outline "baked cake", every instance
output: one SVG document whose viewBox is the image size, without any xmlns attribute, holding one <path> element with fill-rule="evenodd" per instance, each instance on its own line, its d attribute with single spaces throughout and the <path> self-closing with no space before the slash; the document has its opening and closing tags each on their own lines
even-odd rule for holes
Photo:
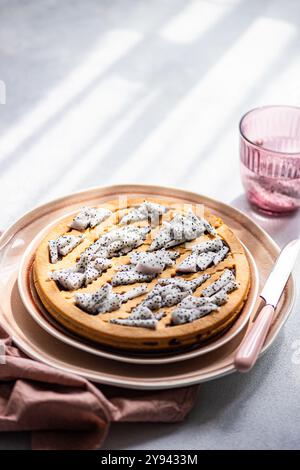
<svg viewBox="0 0 300 470">
<path fill-rule="evenodd" d="M 250 287 L 250 269 L 243 247 L 231 229 L 220 219 L 201 206 L 181 203 L 166 198 L 150 197 L 146 199 L 131 196 L 125 204 L 116 199 L 95 207 L 83 207 L 75 214 L 60 221 L 41 242 L 36 252 L 33 270 L 35 288 L 46 310 L 64 327 L 77 335 L 116 349 L 144 352 L 178 350 L 205 342 L 227 330 L 237 318 L 242 309 Z"/>
</svg>

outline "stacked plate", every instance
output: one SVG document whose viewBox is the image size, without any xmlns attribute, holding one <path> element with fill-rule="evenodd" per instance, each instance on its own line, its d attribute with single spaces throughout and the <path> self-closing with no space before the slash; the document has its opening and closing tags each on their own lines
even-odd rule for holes
<svg viewBox="0 0 300 470">
<path fill-rule="evenodd" d="M 0 240 L 0 251 L 1 280 L 0 287 L 2 302 L 0 314 L 0 321 L 11 334 L 16 344 L 28 355 L 67 372 L 79 374 L 93 381 L 131 388 L 158 389 L 176 387 L 193 384 L 213 379 L 234 371 L 233 359 L 236 350 L 248 328 L 252 328 L 252 320 L 259 303 L 258 296 L 259 289 L 264 282 L 280 250 L 269 236 L 244 214 L 224 204 L 206 197 L 180 190 L 161 187 L 123 185 L 106 188 L 96 188 L 67 196 L 42 206 L 26 214 L 3 234 Z M 31 274 L 35 251 L 41 239 L 49 229 L 49 224 L 57 223 L 57 219 L 78 210 L 81 205 L 95 205 L 120 194 L 143 196 L 165 196 L 180 199 L 182 202 L 204 204 L 233 229 L 244 245 L 250 264 L 252 281 L 249 296 L 241 314 L 232 327 L 221 337 L 208 344 L 189 351 L 175 354 L 166 354 L 144 355 L 113 351 L 77 337 L 56 323 L 41 304 L 33 287 Z M 294 294 L 294 283 L 290 280 L 279 305 L 276 318 L 269 333 L 264 350 L 270 346 L 288 316 L 292 306 Z"/>
</svg>

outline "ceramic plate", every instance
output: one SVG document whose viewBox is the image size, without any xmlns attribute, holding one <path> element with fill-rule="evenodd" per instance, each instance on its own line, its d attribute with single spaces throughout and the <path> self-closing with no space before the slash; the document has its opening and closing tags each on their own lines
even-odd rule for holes
<svg viewBox="0 0 300 470">
<path fill-rule="evenodd" d="M 238 319 L 233 325 L 225 334 L 205 345 L 184 352 L 161 354 L 149 355 L 135 354 L 131 352 L 118 352 L 101 346 L 79 337 L 67 330 L 54 319 L 46 310 L 38 297 L 32 281 L 32 266 L 36 249 L 40 242 L 44 237 L 59 220 L 55 220 L 40 232 L 29 245 L 22 258 L 19 271 L 18 282 L 19 291 L 24 305 L 34 320 L 51 335 L 65 343 L 84 351 L 100 356 L 124 362 L 140 364 L 158 364 L 176 362 L 199 356 L 210 352 L 222 346 L 233 339 L 246 325 L 250 317 L 253 308 L 257 299 L 258 291 L 258 271 L 254 260 L 248 249 L 244 245 L 251 269 L 251 288 L 245 305 Z"/>
<path fill-rule="evenodd" d="M 26 248 L 44 227 L 57 218 L 64 215 L 66 206 L 75 211 L 83 204 L 95 204 L 105 198 L 109 199 L 117 194 L 155 195 L 159 194 L 181 199 L 187 202 L 203 203 L 225 221 L 231 227 L 253 255 L 259 272 L 259 289 L 263 285 L 279 252 L 279 248 L 263 230 L 244 214 L 223 203 L 197 194 L 170 188 L 133 185 L 123 185 L 104 188 L 95 188 L 66 196 L 39 207 L 27 213 L 4 232 L 0 240 L 0 294 L 2 299 L 0 309 L 0 321 L 11 335 L 18 346 L 31 357 L 53 366 L 65 372 L 78 374 L 96 382 L 130 388 L 151 389 L 160 389 L 184 386 L 211 380 L 235 371 L 233 359 L 237 348 L 246 333 L 253 325 L 253 319 L 260 300 L 258 299 L 246 327 L 228 343 L 207 354 L 180 362 L 165 364 L 129 364 L 97 356 L 69 345 L 49 334 L 32 318 L 23 304 L 19 293 L 17 281 L 18 270 Z M 271 345 L 290 314 L 294 298 L 294 284 L 291 276 L 288 282 L 281 299 L 264 347 L 264 352 Z"/>
</svg>

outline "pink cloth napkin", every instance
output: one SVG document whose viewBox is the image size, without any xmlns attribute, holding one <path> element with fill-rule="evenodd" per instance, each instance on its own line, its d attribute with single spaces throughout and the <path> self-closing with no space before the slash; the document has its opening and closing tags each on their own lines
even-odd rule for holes
<svg viewBox="0 0 300 470">
<path fill-rule="evenodd" d="M 97 449 L 103 444 L 111 422 L 177 422 L 183 420 L 196 402 L 198 386 L 162 391 L 141 391 L 127 390 L 114 387 L 100 386 L 93 384 L 81 377 L 64 373 L 54 368 L 29 358 L 13 345 L 11 339 L 4 329 L 0 327 L 0 341 L 5 344 L 6 364 L 0 364 L 0 431 L 32 431 L 32 448 L 37 449 Z"/>
</svg>

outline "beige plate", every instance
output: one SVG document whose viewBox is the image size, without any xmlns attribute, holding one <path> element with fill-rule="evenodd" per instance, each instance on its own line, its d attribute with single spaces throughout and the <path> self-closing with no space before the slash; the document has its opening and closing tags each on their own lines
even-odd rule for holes
<svg viewBox="0 0 300 470">
<path fill-rule="evenodd" d="M 246 331 L 246 327 L 233 340 L 214 351 L 199 357 L 189 359 L 178 363 L 143 365 L 122 363 L 79 350 L 55 338 L 42 329 L 31 317 L 22 303 L 17 284 L 17 275 L 20 262 L 26 247 L 39 232 L 52 220 L 65 214 L 67 206 L 70 211 L 76 210 L 83 204 L 95 204 L 104 198 L 109 198 L 121 193 L 152 195 L 161 194 L 169 197 L 180 198 L 188 202 L 203 203 L 221 217 L 235 232 L 240 239 L 255 256 L 255 261 L 259 271 L 261 288 L 278 255 L 279 249 L 269 236 L 244 214 L 220 202 L 196 194 L 169 188 L 132 185 L 124 185 L 105 188 L 96 188 L 70 195 L 41 206 L 25 215 L 4 232 L 0 240 L 0 264 L 1 280 L 0 287 L 1 303 L 0 318 L 3 325 L 12 335 L 16 344 L 30 356 L 70 373 L 76 373 L 96 382 L 132 388 L 159 389 L 183 386 L 214 379 L 234 371 L 233 356 Z M 271 345 L 290 313 L 294 297 L 294 286 L 292 278 L 290 278 L 280 302 L 274 322 L 268 335 L 264 350 Z M 253 312 L 247 329 L 252 327 Z"/>
<path fill-rule="evenodd" d="M 32 281 L 32 267 L 35 252 L 40 242 L 51 229 L 60 222 L 56 219 L 37 235 L 27 248 L 22 258 L 19 270 L 18 283 L 19 290 L 23 303 L 30 314 L 37 323 L 50 334 L 67 344 L 96 355 L 124 362 L 139 364 L 158 364 L 182 361 L 208 353 L 222 346 L 233 339 L 244 327 L 247 323 L 257 299 L 259 279 L 256 265 L 252 256 L 245 246 L 251 270 L 251 288 L 246 302 L 238 319 L 226 333 L 217 339 L 203 346 L 188 351 L 175 354 L 170 353 L 150 355 L 146 355 L 113 351 L 87 340 L 80 338 L 68 331 L 61 325 L 53 319 L 44 307 L 38 297 Z"/>
</svg>

